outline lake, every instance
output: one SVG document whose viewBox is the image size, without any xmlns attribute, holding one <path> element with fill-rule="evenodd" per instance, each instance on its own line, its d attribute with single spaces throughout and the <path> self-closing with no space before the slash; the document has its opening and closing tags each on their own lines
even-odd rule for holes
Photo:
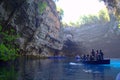
<svg viewBox="0 0 120 80">
<path fill-rule="evenodd" d="M 4 65 L 0 66 L 0 80 L 115 80 L 118 73 L 120 73 L 120 59 L 111 59 L 111 64 L 103 65 L 89 65 L 83 64 L 78 61 L 74 59 L 69 58 L 67 59 L 31 59 L 21 58 L 15 61 L 15 62 L 8 65 Z"/>
</svg>

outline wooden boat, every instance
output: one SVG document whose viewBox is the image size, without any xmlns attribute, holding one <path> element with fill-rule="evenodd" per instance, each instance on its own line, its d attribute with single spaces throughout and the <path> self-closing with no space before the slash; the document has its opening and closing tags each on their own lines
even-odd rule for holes
<svg viewBox="0 0 120 80">
<path fill-rule="evenodd" d="M 105 60 L 100 60 L 88 61 L 81 61 L 82 63 L 87 64 L 110 64 L 110 59 L 103 59 Z"/>
</svg>

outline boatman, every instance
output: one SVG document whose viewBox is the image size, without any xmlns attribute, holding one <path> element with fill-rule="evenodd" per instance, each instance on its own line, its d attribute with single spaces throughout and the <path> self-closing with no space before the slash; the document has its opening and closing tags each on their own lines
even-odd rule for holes
<svg viewBox="0 0 120 80">
<path fill-rule="evenodd" d="M 99 53 L 100 55 L 100 59 L 103 60 L 103 57 L 104 55 L 101 49 Z"/>
</svg>

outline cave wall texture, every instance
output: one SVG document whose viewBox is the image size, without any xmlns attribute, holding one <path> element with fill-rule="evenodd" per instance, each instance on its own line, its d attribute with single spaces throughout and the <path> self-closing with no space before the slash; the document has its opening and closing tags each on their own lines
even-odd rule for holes
<svg viewBox="0 0 120 80">
<path fill-rule="evenodd" d="M 110 19 L 111 20 L 107 22 L 101 21 L 101 23 L 98 23 L 100 22 L 94 24 L 84 25 L 81 26 L 76 28 L 77 27 L 65 27 L 63 30 L 64 36 L 63 40 L 67 42 L 66 39 L 71 40 L 72 43 L 74 43 L 74 45 L 70 47 L 70 50 L 68 47 L 69 47 L 70 46 L 62 46 L 64 47 L 63 51 L 66 47 L 66 49 L 68 48 L 68 54 L 67 55 L 70 53 L 69 51 L 72 50 L 71 53 L 72 54 L 80 54 L 78 55 L 85 54 L 90 54 L 90 51 L 93 49 L 97 50 L 102 49 L 105 55 L 103 56 L 108 57 L 120 57 L 120 53 L 119 55 L 120 50 L 119 47 L 120 43 L 119 39 L 120 41 L 120 26 L 119 28 L 120 21 L 119 23 L 120 17 L 119 19 L 120 11 L 120 0 L 104 0 L 106 6 L 108 10 Z M 65 50 L 66 52 L 64 53 L 67 53 L 67 51 Z M 73 46 L 75 45 L 76 43 L 76 46 Z M 104 1 L 102 0 L 100 0 L 102 1 Z"/>
<path fill-rule="evenodd" d="M 59 16 L 56 10 L 56 6 L 54 1 L 52 0 L 1 0 L 0 3 L 0 24 L 2 25 L 9 26 L 7 27 L 11 26 L 15 28 L 18 34 L 19 32 L 20 36 L 17 40 L 16 42 L 18 43 L 21 51 L 21 54 L 27 55 L 42 56 L 48 56 L 53 55 L 55 49 L 56 50 L 61 50 L 63 45 L 60 38 L 59 39 L 60 33 L 59 34 L 61 27 Z"/>
<path fill-rule="evenodd" d="M 56 6 L 54 1 L 52 0 L 0 0 L 0 24 L 9 27 L 11 26 L 15 28 L 18 34 L 19 32 L 20 36 L 16 41 L 17 44 L 18 42 L 21 52 L 21 54 L 27 55 L 42 56 L 49 56 L 53 55 L 58 51 L 62 50 L 63 46 L 63 41 L 61 37 L 60 39 L 61 31 L 61 25 L 59 16 L 57 11 L 56 10 Z M 114 15 L 119 19 L 120 11 L 120 0 L 104 0 L 105 3 L 109 11 L 110 16 L 111 14 Z M 40 6 L 45 4 L 42 3 L 44 3 L 47 5 L 44 7 Z M 79 35 L 80 41 L 82 38 L 82 34 L 80 37 Z M 110 19 L 114 21 L 116 22 L 114 18 Z M 109 30 L 114 30 L 113 27 Z M 107 30 L 109 29 L 108 28 L 104 28 Z M 119 35 L 119 30 L 118 32 L 118 37 Z M 110 23 L 113 25 L 115 24 Z M 85 37 L 84 35 L 83 37 Z M 105 25 L 106 27 L 106 24 Z"/>
</svg>

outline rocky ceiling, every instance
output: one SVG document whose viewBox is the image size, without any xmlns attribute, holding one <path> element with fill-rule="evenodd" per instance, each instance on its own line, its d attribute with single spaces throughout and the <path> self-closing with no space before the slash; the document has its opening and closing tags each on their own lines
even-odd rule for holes
<svg viewBox="0 0 120 80">
<path fill-rule="evenodd" d="M 120 0 L 103 0 L 105 3 L 108 9 L 110 14 L 111 14 L 111 13 L 116 15 L 119 20 L 120 18 Z"/>
</svg>

